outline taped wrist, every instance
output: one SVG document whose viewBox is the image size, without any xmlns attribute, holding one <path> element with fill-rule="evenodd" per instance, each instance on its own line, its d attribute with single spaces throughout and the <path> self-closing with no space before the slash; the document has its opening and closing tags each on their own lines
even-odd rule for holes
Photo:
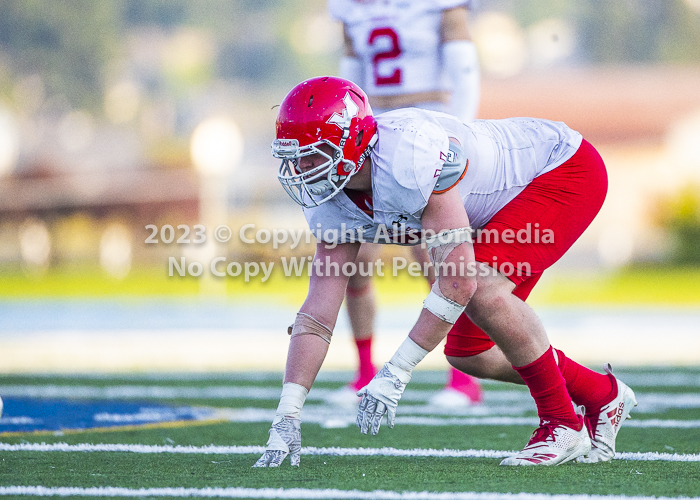
<svg viewBox="0 0 700 500">
<path fill-rule="evenodd" d="M 440 319 L 453 325 L 464 311 L 467 306 L 458 303 L 444 296 L 440 289 L 439 280 L 442 270 L 446 273 L 449 268 L 446 263 L 446 259 L 455 248 L 463 243 L 472 241 L 470 226 L 443 231 L 425 240 L 430 258 L 435 272 L 435 279 L 428 297 L 424 300 L 423 307 Z"/>
<path fill-rule="evenodd" d="M 293 338 L 299 335 L 315 335 L 321 338 L 329 344 L 330 344 L 332 336 L 332 330 L 318 321 L 308 314 L 299 312 L 293 325 L 288 327 L 288 334 Z"/>
<path fill-rule="evenodd" d="M 273 423 L 273 425 L 279 422 L 285 417 L 300 419 L 300 412 L 303 405 L 308 394 L 308 390 L 304 387 L 298 384 L 289 382 L 290 383 L 284 383 L 280 400 Z"/>
<path fill-rule="evenodd" d="M 419 362 L 430 352 L 422 348 L 409 337 L 407 337 L 388 363 L 390 372 L 395 375 L 404 383 L 409 383 L 412 371 Z"/>
</svg>

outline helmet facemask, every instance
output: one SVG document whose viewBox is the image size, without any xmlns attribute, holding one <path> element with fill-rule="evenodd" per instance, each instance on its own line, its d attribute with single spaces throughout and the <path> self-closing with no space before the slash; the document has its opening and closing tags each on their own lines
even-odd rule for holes
<svg viewBox="0 0 700 500">
<path fill-rule="evenodd" d="M 344 158 L 342 148 L 325 139 L 300 147 L 296 139 L 275 139 L 272 145 L 272 152 L 273 156 L 282 160 L 278 174 L 280 182 L 285 190 L 295 202 L 306 208 L 310 208 L 320 205 L 338 194 L 347 184 L 355 173 L 359 170 L 353 162 Z M 326 160 L 321 164 L 305 172 L 301 172 L 299 168 L 300 158 L 315 154 L 319 155 Z M 329 145 L 332 150 L 331 154 L 325 152 L 318 147 L 324 144 Z M 339 175 L 339 171 L 349 171 L 348 175 Z M 345 165 L 339 169 L 341 163 Z"/>
<path fill-rule="evenodd" d="M 377 127 L 366 94 L 353 82 L 335 77 L 316 77 L 300 83 L 290 91 L 281 103 L 276 122 L 276 138 L 272 144 L 272 155 L 282 160 L 277 176 L 285 190 L 295 202 L 306 208 L 317 207 L 340 193 L 356 173 L 360 171 L 376 142 Z M 320 155 L 312 160 L 308 159 L 309 155 Z M 306 171 L 301 172 L 302 165 Z"/>
</svg>

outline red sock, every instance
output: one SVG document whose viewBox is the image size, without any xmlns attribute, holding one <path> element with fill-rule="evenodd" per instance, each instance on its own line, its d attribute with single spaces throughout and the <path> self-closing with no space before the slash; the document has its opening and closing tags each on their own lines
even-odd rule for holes
<svg viewBox="0 0 700 500">
<path fill-rule="evenodd" d="M 483 401 L 483 397 L 481 387 L 477 379 L 466 374 L 452 367 L 449 367 L 447 387 L 465 394 L 474 403 L 479 403 Z"/>
<path fill-rule="evenodd" d="M 578 405 L 583 405 L 588 413 L 592 412 L 611 401 L 615 394 L 613 394 L 614 387 L 611 378 L 606 375 L 600 374 L 585 367 L 566 357 L 562 351 L 555 349 L 558 359 L 559 369 L 566 382 L 567 389 L 573 401 Z"/>
<path fill-rule="evenodd" d="M 528 387 L 536 403 L 540 420 L 557 421 L 576 430 L 580 430 L 581 424 L 574 410 L 571 398 L 566 389 L 566 383 L 558 367 L 551 346 L 542 356 L 535 361 L 523 367 L 513 367 L 520 375 Z"/>
<path fill-rule="evenodd" d="M 357 377 L 352 387 L 358 390 L 365 386 L 373 378 L 376 373 L 376 370 L 372 362 L 371 350 L 372 342 L 372 336 L 365 339 L 355 339 L 358 352 L 359 363 Z"/>
</svg>

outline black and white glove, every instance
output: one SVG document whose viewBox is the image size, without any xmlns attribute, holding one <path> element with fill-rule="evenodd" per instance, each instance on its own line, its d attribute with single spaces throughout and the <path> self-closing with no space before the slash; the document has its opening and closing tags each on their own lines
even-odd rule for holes
<svg viewBox="0 0 700 500">
<path fill-rule="evenodd" d="M 411 380 L 411 373 L 388 362 L 374 377 L 370 382 L 356 394 L 361 397 L 355 424 L 360 428 L 362 434 L 367 434 L 369 430 L 373 436 L 378 433 L 383 418 L 386 413 L 390 429 L 394 427 L 395 417 L 397 406 L 406 385 Z"/>
<path fill-rule="evenodd" d="M 269 431 L 269 437 L 266 451 L 252 467 L 279 467 L 286 457 L 290 455 L 291 466 L 300 466 L 301 436 L 300 427 L 301 423 L 300 419 L 285 417 L 281 421 L 273 424 Z"/>
</svg>

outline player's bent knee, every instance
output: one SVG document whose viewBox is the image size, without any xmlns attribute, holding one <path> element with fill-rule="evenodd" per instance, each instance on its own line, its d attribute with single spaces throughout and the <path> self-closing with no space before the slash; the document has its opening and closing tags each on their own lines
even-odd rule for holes
<svg viewBox="0 0 700 500">
<path fill-rule="evenodd" d="M 471 363 L 468 362 L 469 357 L 446 356 L 448 363 L 454 368 L 462 372 L 475 377 L 481 378 L 472 368 Z"/>
<path fill-rule="evenodd" d="M 476 277 L 474 290 L 466 309 L 468 316 L 474 321 L 482 316 L 487 318 L 497 311 L 506 306 L 506 302 L 511 295 L 515 285 L 503 276 L 501 280 L 496 277 L 491 277 L 487 279 Z"/>
<path fill-rule="evenodd" d="M 468 304 L 465 310 L 468 317 L 475 323 L 483 329 L 483 325 L 487 323 L 493 318 L 495 314 L 507 307 L 511 294 L 510 290 L 494 288 L 485 288 L 477 285 L 477 289 Z"/>
<path fill-rule="evenodd" d="M 465 305 L 468 304 L 476 293 L 478 288 L 478 284 L 477 280 L 472 277 L 465 276 L 461 278 L 459 285 L 459 291 L 462 295 Z"/>
<path fill-rule="evenodd" d="M 496 359 L 487 352 L 472 356 L 464 357 L 449 357 L 448 360 L 453 367 L 467 374 L 480 379 L 488 379 L 501 381 L 518 383 L 510 373 L 514 371 L 509 363 L 508 363 L 503 356 L 503 360 Z"/>
<path fill-rule="evenodd" d="M 364 276 L 358 273 L 355 273 L 349 277 L 347 288 L 347 294 L 353 296 L 359 296 L 364 295 L 370 291 L 372 286 L 372 276 Z"/>
</svg>

